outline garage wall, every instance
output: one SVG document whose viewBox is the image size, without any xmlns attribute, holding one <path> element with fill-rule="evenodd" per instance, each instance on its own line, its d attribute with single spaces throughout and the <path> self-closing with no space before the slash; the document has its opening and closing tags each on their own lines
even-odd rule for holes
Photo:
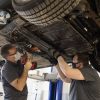
<svg viewBox="0 0 100 100">
<path fill-rule="evenodd" d="M 27 83 L 28 87 L 28 100 L 48 100 L 49 92 L 49 82 L 45 82 L 33 80 L 34 79 L 28 79 Z"/>
<path fill-rule="evenodd" d="M 62 98 L 62 100 L 69 100 L 69 95 L 70 83 L 65 83 L 64 81 L 63 85 Z"/>
<path fill-rule="evenodd" d="M 0 81 L 0 92 L 3 92 L 2 83 Z M 0 100 L 3 100 L 3 95 L 0 95 Z"/>
<path fill-rule="evenodd" d="M 28 88 L 28 100 L 48 100 L 49 94 L 49 82 L 47 81 L 42 81 L 28 78 L 27 82 Z M 33 74 L 42 75 L 44 73 L 51 73 L 51 68 L 50 67 L 48 68 L 39 69 L 32 71 L 32 69 L 29 73 L 29 74 Z"/>
</svg>

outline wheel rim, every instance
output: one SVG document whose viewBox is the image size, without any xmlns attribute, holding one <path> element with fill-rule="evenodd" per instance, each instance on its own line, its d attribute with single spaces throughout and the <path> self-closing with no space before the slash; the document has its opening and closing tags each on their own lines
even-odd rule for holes
<svg viewBox="0 0 100 100">
<path fill-rule="evenodd" d="M 21 4 L 25 4 L 31 1 L 32 0 L 15 0 L 16 3 Z"/>
</svg>

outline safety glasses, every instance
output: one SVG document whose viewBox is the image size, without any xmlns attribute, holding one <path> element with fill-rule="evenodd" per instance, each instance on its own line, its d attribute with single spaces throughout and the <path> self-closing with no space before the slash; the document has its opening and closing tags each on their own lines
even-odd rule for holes
<svg viewBox="0 0 100 100">
<path fill-rule="evenodd" d="M 12 54 L 8 54 L 8 56 L 12 56 L 16 54 L 17 54 L 17 50 L 16 52 Z"/>
</svg>

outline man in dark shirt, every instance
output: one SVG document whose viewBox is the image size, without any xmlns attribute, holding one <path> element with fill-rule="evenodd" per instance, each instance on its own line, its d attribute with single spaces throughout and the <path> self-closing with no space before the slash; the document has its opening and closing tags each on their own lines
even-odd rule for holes
<svg viewBox="0 0 100 100">
<path fill-rule="evenodd" d="M 26 81 L 28 76 L 28 72 L 32 65 L 31 60 L 27 60 L 26 65 L 25 63 L 24 67 L 22 67 L 16 63 L 18 59 L 19 58 L 20 58 L 19 54 L 15 46 L 11 44 L 8 44 L 4 45 L 1 49 L 1 53 L 2 57 L 4 57 L 6 61 L 5 62 L 5 63 L 2 68 L 2 79 L 3 85 L 5 96 L 4 95 L 4 100 L 27 100 L 27 92 L 28 94 L 27 90 Z"/>
<path fill-rule="evenodd" d="M 56 51 L 52 50 L 53 51 L 50 51 L 52 56 L 54 56 L 57 60 L 56 62 L 55 60 L 56 67 L 60 76 L 62 80 L 66 82 L 70 81 L 71 83 L 69 96 L 69 100 L 100 100 L 100 79 L 99 75 L 96 70 L 92 68 L 89 64 L 89 56 L 86 54 L 76 54 L 73 58 L 73 63 L 74 67 L 72 67 L 66 63 L 66 62 L 62 56 L 60 56 L 60 53 Z"/>
</svg>

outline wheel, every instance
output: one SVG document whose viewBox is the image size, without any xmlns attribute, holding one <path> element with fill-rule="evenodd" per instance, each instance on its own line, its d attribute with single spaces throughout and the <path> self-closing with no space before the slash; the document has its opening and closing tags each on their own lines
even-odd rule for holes
<svg viewBox="0 0 100 100">
<path fill-rule="evenodd" d="M 21 16 L 30 22 L 37 25 L 45 25 L 43 26 L 50 24 L 51 24 L 56 21 L 57 21 L 62 18 L 68 14 L 79 4 L 81 0 L 27 0 L 29 1 L 21 0 L 12 0 L 12 3 L 14 8 L 20 16 Z"/>
</svg>

